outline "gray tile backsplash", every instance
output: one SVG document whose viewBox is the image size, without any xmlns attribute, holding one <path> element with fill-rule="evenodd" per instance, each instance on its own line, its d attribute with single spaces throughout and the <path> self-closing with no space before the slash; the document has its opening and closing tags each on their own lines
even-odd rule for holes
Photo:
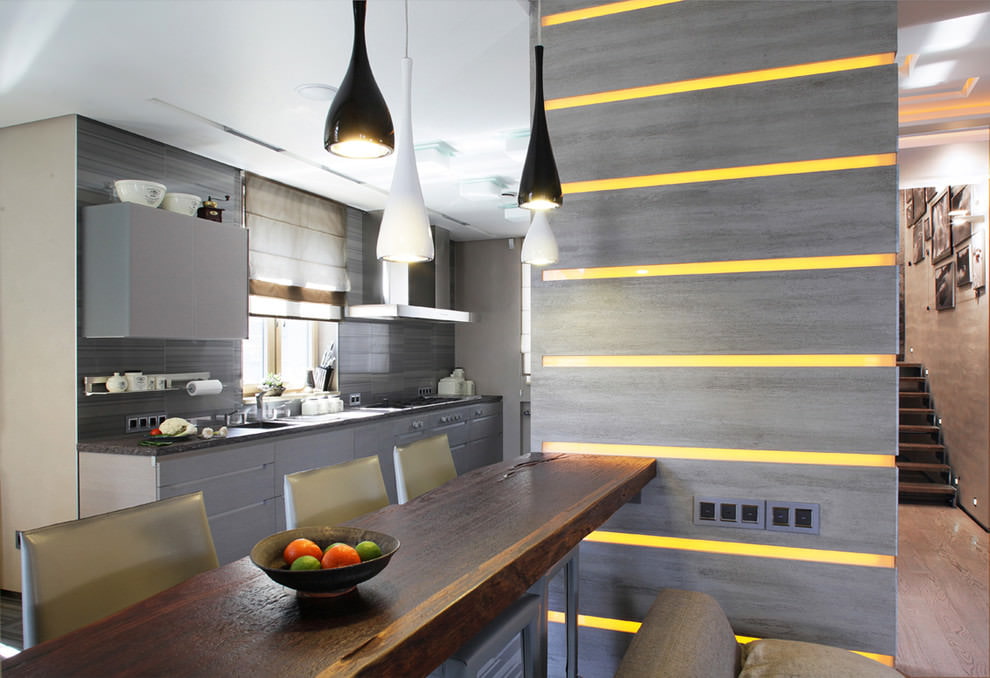
<svg viewBox="0 0 990 678">
<path fill-rule="evenodd" d="M 173 416 L 193 417 L 233 411 L 241 405 L 241 344 L 240 340 L 192 341 L 153 339 L 89 339 L 81 337 L 81 329 L 77 338 L 78 402 L 78 431 L 80 440 L 119 435 L 126 431 L 126 416 L 164 411 Z M 114 202 L 113 182 L 118 179 L 141 179 L 165 183 L 169 191 L 221 198 L 230 194 L 231 201 L 218 204 L 224 208 L 223 222 L 241 224 L 241 170 L 81 117 L 78 121 L 77 186 L 77 207 Z M 166 373 L 209 372 L 212 378 L 220 379 L 225 387 L 221 395 L 192 398 L 182 391 L 85 396 L 82 384 L 83 376 L 106 376 L 118 372 L 139 370 L 147 374 Z M 80 307 L 85 302 L 80 288 L 78 296 Z"/>
<path fill-rule="evenodd" d="M 123 435 L 128 415 L 166 411 L 170 416 L 196 417 L 229 412 L 242 406 L 240 340 L 192 341 L 145 339 L 88 339 L 78 335 L 78 428 L 80 440 Z M 231 195 L 231 201 L 223 204 L 223 222 L 241 224 L 241 174 L 240 170 L 80 116 L 78 127 L 77 207 L 114 202 L 113 182 L 118 179 L 143 179 L 164 183 L 170 191 L 217 197 Z M 339 388 L 342 394 L 360 393 L 365 404 L 385 397 L 415 397 L 420 386 L 432 387 L 454 367 L 454 326 L 416 321 L 344 321 L 339 324 L 338 345 Z M 190 398 L 184 391 L 85 396 L 81 378 L 138 370 L 148 373 L 208 372 L 223 383 L 225 389 L 221 395 Z M 363 232 L 364 213 L 348 207 L 347 266 L 352 285 L 348 297 L 349 304 L 364 303 L 364 248 L 369 246 Z M 79 305 L 85 303 L 79 290 Z"/>
</svg>

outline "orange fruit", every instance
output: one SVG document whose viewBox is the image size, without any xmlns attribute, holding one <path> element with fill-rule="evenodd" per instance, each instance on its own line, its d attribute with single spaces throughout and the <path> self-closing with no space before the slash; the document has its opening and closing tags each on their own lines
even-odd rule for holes
<svg viewBox="0 0 990 678">
<path fill-rule="evenodd" d="M 311 540 L 303 538 L 299 538 L 290 542 L 285 548 L 283 552 L 283 558 L 287 565 L 291 566 L 296 559 L 304 555 L 309 555 L 319 560 L 323 554 L 322 550 L 316 543 Z"/>
<path fill-rule="evenodd" d="M 345 566 L 360 563 L 361 559 L 357 551 L 351 546 L 342 543 L 332 545 L 323 556 L 321 562 L 322 568 L 327 569 Z"/>
</svg>

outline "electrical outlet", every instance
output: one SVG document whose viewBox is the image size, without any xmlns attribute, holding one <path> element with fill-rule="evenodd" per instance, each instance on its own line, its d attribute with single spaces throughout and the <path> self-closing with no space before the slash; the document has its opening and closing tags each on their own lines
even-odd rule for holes
<svg viewBox="0 0 990 678">
<path fill-rule="evenodd" d="M 771 520 L 766 524 L 766 530 L 816 534 L 820 534 L 820 505 L 807 503 L 777 501 L 767 500 L 767 508 Z"/>
<path fill-rule="evenodd" d="M 360 405 L 361 401 L 361 396 L 360 392 L 355 394 L 350 394 L 349 399 L 349 404 L 353 406 L 356 405 Z"/>
<path fill-rule="evenodd" d="M 127 415 L 125 419 L 125 430 L 127 433 L 144 431 L 149 431 L 159 426 L 164 420 L 168 418 L 167 414 L 163 412 L 150 413 L 133 415 Z"/>
<path fill-rule="evenodd" d="M 705 497 L 694 497 L 694 524 L 727 527 L 755 529 L 763 529 L 765 525 L 765 503 L 761 500 Z"/>
<path fill-rule="evenodd" d="M 433 387 L 431 386 L 418 387 L 418 395 L 421 397 L 427 397 L 433 395 Z"/>
</svg>

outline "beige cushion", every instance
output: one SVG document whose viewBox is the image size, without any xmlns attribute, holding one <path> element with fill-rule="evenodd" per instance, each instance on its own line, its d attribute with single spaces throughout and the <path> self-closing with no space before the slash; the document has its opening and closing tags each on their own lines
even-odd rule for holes
<svg viewBox="0 0 990 678">
<path fill-rule="evenodd" d="M 753 641 L 742 647 L 743 667 L 738 678 L 902 678 L 902 674 L 871 659 L 839 648 L 813 643 L 772 639 Z"/>
<path fill-rule="evenodd" d="M 396 446 L 393 453 L 396 480 L 397 502 L 402 504 L 456 478 L 457 474 L 446 434 L 441 434 L 416 441 L 404 446 Z"/>
<path fill-rule="evenodd" d="M 672 589 L 665 589 L 659 593 L 622 659 L 614 678 L 735 678 L 738 667 L 739 648 L 728 619 L 715 599 L 704 593 Z"/>
</svg>

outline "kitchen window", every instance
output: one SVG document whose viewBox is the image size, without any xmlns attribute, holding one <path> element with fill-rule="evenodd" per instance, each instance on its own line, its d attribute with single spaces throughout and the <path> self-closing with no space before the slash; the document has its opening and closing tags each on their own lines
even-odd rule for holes
<svg viewBox="0 0 990 678">
<path fill-rule="evenodd" d="M 245 395 L 252 395 L 258 391 L 262 382 L 268 374 L 280 374 L 287 390 L 300 390 L 307 386 L 308 371 L 318 364 L 317 348 L 319 344 L 319 323 L 314 321 L 253 316 L 249 318 L 249 338 L 242 343 L 242 359 L 243 390 Z"/>
</svg>

